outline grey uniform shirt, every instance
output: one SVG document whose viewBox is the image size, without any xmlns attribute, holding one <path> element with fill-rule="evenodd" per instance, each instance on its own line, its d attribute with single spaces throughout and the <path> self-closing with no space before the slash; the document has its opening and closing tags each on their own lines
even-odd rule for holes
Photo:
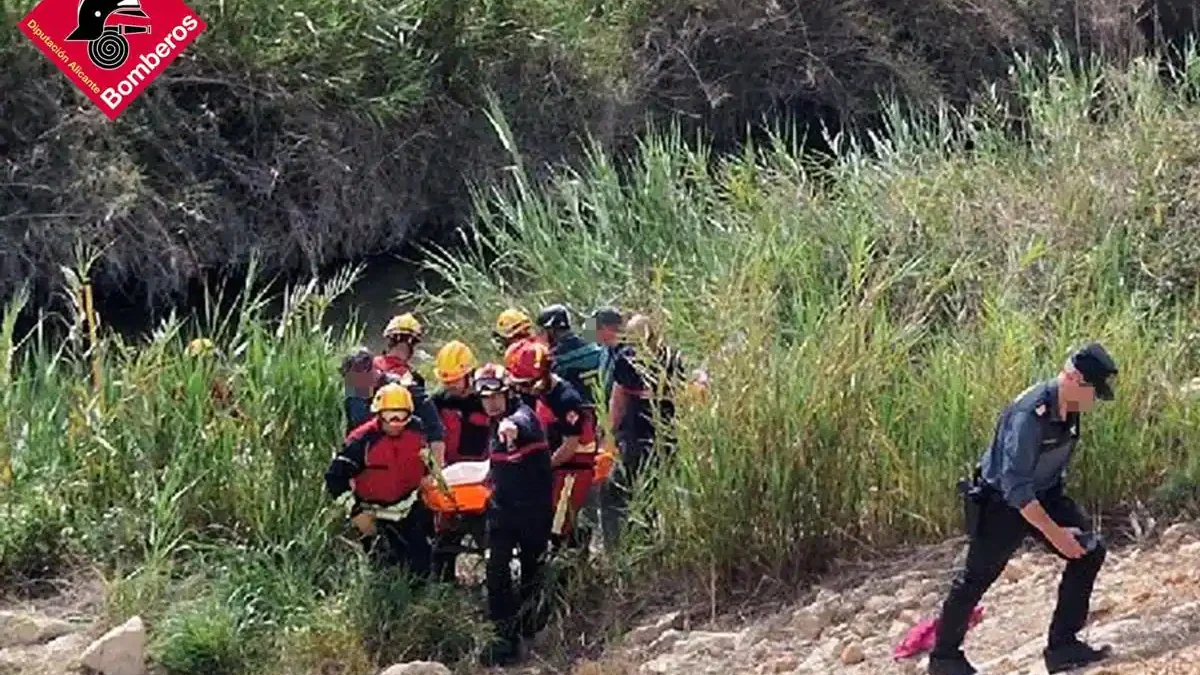
<svg viewBox="0 0 1200 675">
<path fill-rule="evenodd" d="M 982 479 L 1000 491 L 1008 504 L 1019 509 L 1062 482 L 1070 459 L 1079 440 L 1080 413 L 1068 413 L 1065 419 L 1059 417 L 1057 380 L 1051 380 L 1032 386 L 1011 402 L 1000 416 L 992 443 L 981 460 Z"/>
</svg>

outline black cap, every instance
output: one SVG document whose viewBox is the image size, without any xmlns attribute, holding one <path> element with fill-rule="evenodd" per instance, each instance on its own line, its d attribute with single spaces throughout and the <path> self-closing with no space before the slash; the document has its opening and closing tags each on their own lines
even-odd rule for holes
<svg viewBox="0 0 1200 675">
<path fill-rule="evenodd" d="M 619 310 L 613 307 L 604 307 L 597 310 L 593 313 L 592 317 L 597 328 L 619 326 L 623 323 L 623 318 Z"/>
<path fill-rule="evenodd" d="M 364 347 L 357 347 L 349 352 L 342 360 L 341 369 L 341 373 L 344 377 L 348 372 L 367 372 L 373 368 L 373 355 L 371 351 Z"/>
<path fill-rule="evenodd" d="M 541 327 L 547 329 L 561 329 L 568 330 L 571 328 L 569 311 L 564 305 L 557 303 L 543 308 L 539 313 L 537 319 L 537 324 Z"/>
<path fill-rule="evenodd" d="M 1097 397 L 1103 400 L 1113 400 L 1114 392 L 1109 379 L 1118 374 L 1118 369 L 1115 363 L 1103 346 L 1096 342 L 1092 342 L 1082 347 L 1072 355 L 1071 360 L 1076 370 L 1082 375 L 1084 382 L 1095 388 Z"/>
</svg>

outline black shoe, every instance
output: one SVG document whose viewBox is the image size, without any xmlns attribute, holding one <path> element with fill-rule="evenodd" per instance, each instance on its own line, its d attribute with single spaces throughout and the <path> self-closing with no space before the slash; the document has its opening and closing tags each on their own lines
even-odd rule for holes
<svg viewBox="0 0 1200 675">
<path fill-rule="evenodd" d="M 1076 640 L 1053 648 L 1048 648 L 1043 651 L 1046 667 L 1049 673 L 1057 673 L 1087 666 L 1101 661 L 1107 658 L 1112 652 L 1112 647 L 1108 645 L 1098 648 L 1094 648 L 1080 641 Z"/>
<path fill-rule="evenodd" d="M 960 650 L 956 655 L 950 656 L 935 656 L 931 655 L 929 659 L 927 672 L 931 675 L 976 675 L 978 672 L 966 658 Z"/>
</svg>

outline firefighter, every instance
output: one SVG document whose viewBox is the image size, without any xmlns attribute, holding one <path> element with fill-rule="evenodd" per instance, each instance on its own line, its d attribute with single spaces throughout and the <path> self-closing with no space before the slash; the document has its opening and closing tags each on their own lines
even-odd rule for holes
<svg viewBox="0 0 1200 675">
<path fill-rule="evenodd" d="M 455 340 L 444 345 L 435 358 L 435 374 L 442 388 L 431 397 L 444 429 L 446 466 L 464 459 L 479 460 L 486 459 L 489 421 L 478 398 L 471 389 L 471 375 L 477 364 L 473 351 L 465 343 Z"/>
<path fill-rule="evenodd" d="M 496 343 L 503 351 L 513 344 L 526 340 L 533 339 L 533 324 L 527 314 L 515 308 L 508 308 L 498 315 L 492 335 Z"/>
<path fill-rule="evenodd" d="M 428 513 L 420 499 L 418 489 L 427 471 L 422 452 L 426 443 L 420 420 L 413 415 L 414 405 L 410 390 L 398 384 L 386 384 L 374 394 L 371 409 L 373 417 L 349 433 L 342 449 L 332 460 L 325 474 L 326 489 L 331 496 L 341 502 L 349 502 L 351 519 L 361 534 L 364 549 L 376 564 L 385 566 L 403 564 L 417 577 L 425 577 L 429 571 L 431 553 L 428 538 Z"/>
<path fill-rule="evenodd" d="M 421 419 L 431 449 L 439 464 L 444 463 L 445 448 L 443 436 L 444 431 L 435 407 L 428 399 L 424 377 L 412 367 L 411 363 L 416 347 L 423 339 L 423 327 L 413 314 L 407 313 L 392 317 L 383 331 L 386 347 L 383 353 L 375 357 L 373 363 L 375 368 L 391 378 L 380 378 L 379 386 L 385 381 L 397 382 L 409 388 L 413 395 L 417 416 Z"/>
<path fill-rule="evenodd" d="M 477 363 L 471 348 L 461 341 L 451 341 L 442 347 L 435 358 L 435 374 L 442 388 L 430 397 L 438 411 L 444 429 L 445 453 L 445 466 L 461 461 L 476 461 L 486 459 L 490 429 L 490 422 L 478 398 L 471 389 L 471 374 Z M 456 517 L 445 518 L 436 513 L 434 520 L 435 541 L 434 564 L 435 573 L 441 581 L 454 582 L 457 554 L 464 533 L 456 527 Z"/>
<path fill-rule="evenodd" d="M 511 346 L 506 354 L 505 364 L 514 388 L 534 410 L 546 434 L 554 477 L 552 499 L 554 517 L 552 523 L 551 539 L 555 549 L 564 544 L 577 549 L 586 545 L 588 538 L 576 519 L 587 500 L 591 486 L 595 460 L 596 446 L 594 412 L 586 406 L 580 393 L 569 383 L 551 372 L 549 348 L 539 342 L 526 342 Z"/>
<path fill-rule="evenodd" d="M 482 659 L 486 665 L 504 665 L 516 662 L 520 657 L 522 638 L 532 638 L 537 632 L 537 608 L 543 584 L 545 557 L 550 538 L 552 473 L 549 453 L 544 431 L 534 411 L 514 393 L 504 367 L 487 363 L 473 374 L 472 385 L 492 423 L 489 445 L 491 494 L 487 511 L 488 556 L 486 570 L 489 619 L 496 625 L 498 641 L 485 651 Z M 515 548 L 520 562 L 519 591 L 514 594 L 510 566 Z"/>
</svg>

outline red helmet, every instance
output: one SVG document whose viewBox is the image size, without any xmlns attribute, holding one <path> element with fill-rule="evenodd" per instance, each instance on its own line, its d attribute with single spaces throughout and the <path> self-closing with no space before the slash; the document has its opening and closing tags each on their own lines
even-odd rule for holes
<svg viewBox="0 0 1200 675">
<path fill-rule="evenodd" d="M 505 364 L 512 382 L 525 383 L 541 380 L 549 374 L 550 362 L 550 353 L 548 347 L 539 341 L 529 340 L 513 344 L 507 350 L 505 356 Z"/>
</svg>

